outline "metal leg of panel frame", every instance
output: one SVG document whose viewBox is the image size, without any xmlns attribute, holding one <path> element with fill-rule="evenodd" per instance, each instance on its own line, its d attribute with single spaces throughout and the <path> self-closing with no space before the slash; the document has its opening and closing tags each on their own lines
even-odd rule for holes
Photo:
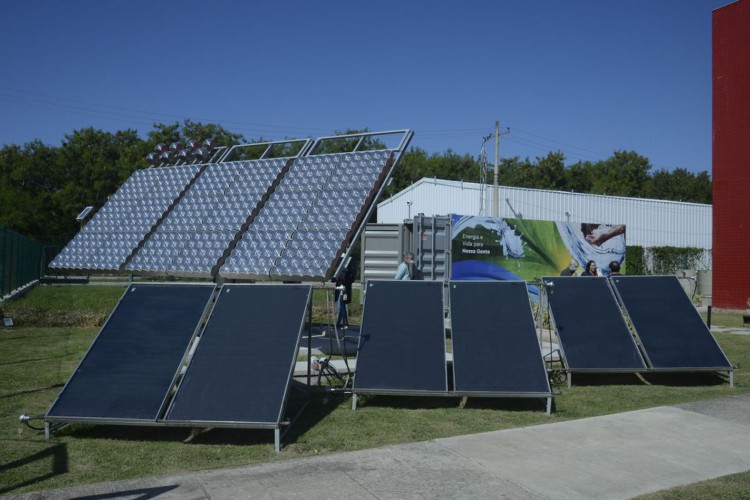
<svg viewBox="0 0 750 500">
<path fill-rule="evenodd" d="M 357 396 L 356 394 L 352 394 L 352 410 L 354 411 L 356 410 L 357 402 Z"/>
<path fill-rule="evenodd" d="M 550 395 L 547 399 L 546 411 L 547 415 L 551 415 L 552 407 L 552 403 L 553 399 Z"/>
<path fill-rule="evenodd" d="M 50 439 L 50 423 L 46 421 L 45 422 L 44 427 L 45 436 L 45 440 L 47 443 Z"/>
<path fill-rule="evenodd" d="M 569 372 L 567 374 L 567 387 L 570 388 L 572 387 L 572 374 L 573 373 Z"/>
<path fill-rule="evenodd" d="M 280 453 L 280 443 L 281 439 L 280 434 L 280 430 L 277 426 L 274 430 L 274 438 L 275 450 L 277 454 Z"/>
<path fill-rule="evenodd" d="M 733 372 L 731 369 L 729 372 L 729 382 L 730 388 L 733 388 L 734 386 Z"/>
</svg>

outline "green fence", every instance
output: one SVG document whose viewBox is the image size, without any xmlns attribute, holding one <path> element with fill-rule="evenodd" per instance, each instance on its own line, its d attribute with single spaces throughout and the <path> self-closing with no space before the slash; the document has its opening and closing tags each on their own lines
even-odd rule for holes
<svg viewBox="0 0 750 500">
<path fill-rule="evenodd" d="M 40 278 L 46 266 L 45 249 L 42 245 L 6 227 L 0 226 L 0 298 L 4 297 L 11 292 Z"/>
</svg>

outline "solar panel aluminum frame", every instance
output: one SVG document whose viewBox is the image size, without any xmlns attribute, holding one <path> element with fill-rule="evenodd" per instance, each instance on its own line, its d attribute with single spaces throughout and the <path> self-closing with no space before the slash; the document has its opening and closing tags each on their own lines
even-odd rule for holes
<svg viewBox="0 0 750 500">
<path fill-rule="evenodd" d="M 313 141 L 309 138 L 305 139 L 299 139 L 275 141 L 243 144 L 232 146 L 222 158 L 222 161 L 233 161 L 232 156 L 236 150 L 247 148 L 256 148 L 265 147 L 264 151 L 258 159 L 265 159 L 269 158 L 272 151 L 275 146 L 283 144 L 289 144 L 302 143 L 300 148 L 295 155 L 287 156 L 280 156 L 283 158 L 296 158 L 304 155 L 310 148 Z"/>
<path fill-rule="evenodd" d="M 568 362 L 568 358 L 565 353 L 564 343 L 560 339 L 559 333 L 557 334 L 558 340 L 558 347 L 560 351 L 560 357 L 563 368 L 567 375 L 567 383 L 569 388 L 572 383 L 572 379 L 571 375 L 574 373 L 642 373 L 648 371 L 648 366 L 641 350 L 637 342 L 632 338 L 634 348 L 639 355 L 644 365 L 643 369 L 625 368 L 571 368 Z M 554 319 L 554 314 L 549 305 L 548 292 L 548 287 L 553 279 L 590 279 L 585 277 L 542 277 L 542 294 L 546 300 L 547 310 L 551 324 L 554 325 L 554 331 L 557 332 L 557 326 Z M 621 314 L 621 318 L 626 328 L 634 338 L 634 333 Z M 613 300 L 619 305 L 618 300 L 610 286 L 607 287 L 612 296 Z M 540 297 L 540 304 L 542 300 Z"/>
<path fill-rule="evenodd" d="M 305 318 L 301 321 L 295 349 L 295 355 L 290 363 L 286 385 L 288 389 L 285 393 L 280 406 L 280 410 L 275 423 L 263 422 L 231 421 L 203 420 L 160 420 L 164 425 L 179 426 L 254 429 L 270 429 L 277 430 L 282 426 L 289 426 L 292 421 L 283 419 L 290 389 L 294 389 L 293 384 L 294 371 L 302 340 L 302 332 L 306 325 L 308 329 L 308 337 L 311 333 L 312 307 L 312 286 L 308 285 L 308 293 Z M 264 286 L 286 286 L 277 284 L 265 283 L 240 284 L 222 285 L 216 296 L 221 297 L 221 292 L 225 286 L 240 287 L 249 286 L 253 287 Z M 174 403 L 173 398 L 163 415 L 168 415 Z M 203 324 L 201 335 L 208 325 L 208 321 Z M 180 389 L 180 383 L 176 388 L 177 393 Z"/>
<path fill-rule="evenodd" d="M 464 397 L 512 398 L 542 398 L 547 400 L 547 413 L 551 415 L 552 400 L 553 394 L 547 377 L 547 390 L 543 392 L 519 392 L 497 391 L 469 391 L 465 390 L 461 391 L 455 390 L 449 391 L 449 395 Z M 539 363 L 544 367 L 544 361 L 541 346 L 537 343 L 539 354 Z M 536 330 L 533 325 L 533 313 L 530 302 L 528 305 L 528 313 L 532 323 L 532 329 Z M 455 283 L 488 283 L 485 281 L 470 281 L 464 281 L 450 282 L 449 286 Z M 456 384 L 455 359 L 454 359 L 454 388 Z M 451 308 L 451 319 L 453 316 L 453 312 Z M 526 281 L 520 281 L 525 285 Z M 452 300 L 449 309 L 452 307 Z"/>
<path fill-rule="evenodd" d="M 633 335 L 638 339 L 641 352 L 648 365 L 648 372 L 655 373 L 701 372 L 728 372 L 730 387 L 733 387 L 733 372 L 734 368 L 721 347 L 706 325 L 707 332 L 712 341 L 726 361 L 727 366 L 715 367 L 669 367 L 665 368 L 659 367 L 654 367 L 653 363 L 650 358 L 647 351 L 642 342 L 635 324 L 631 321 Z M 611 276 L 608 281 L 618 303 L 630 320 L 630 316 L 627 306 L 622 298 Z M 677 279 L 675 276 L 647 276 L 650 277 L 664 277 Z M 698 315 L 697 310 L 694 314 Z M 700 320 L 703 323 L 702 317 Z"/>
<path fill-rule="evenodd" d="M 318 138 L 309 149 L 304 156 L 313 156 L 317 154 L 322 154 L 317 152 L 323 143 L 331 141 L 352 138 L 359 138 L 358 142 L 350 152 L 357 152 L 364 140 L 370 137 L 401 134 L 402 137 L 397 147 L 374 149 L 367 150 L 370 151 L 387 150 L 404 151 L 413 137 L 413 132 L 409 129 L 397 129 L 386 131 L 357 133 L 334 136 L 327 136 Z"/>
<path fill-rule="evenodd" d="M 199 320 L 188 342 L 180 362 L 177 366 L 168 388 L 163 397 L 156 419 L 149 419 L 94 417 L 50 416 L 49 412 L 56 404 L 74 377 L 70 376 L 65 384 L 48 408 L 44 418 L 45 422 L 45 434 L 48 440 L 51 425 L 58 424 L 57 428 L 61 427 L 70 423 L 76 423 L 106 425 L 151 426 L 163 426 L 162 418 L 165 412 L 172 393 L 186 359 L 189 354 L 197 335 L 201 330 L 212 307 L 217 291 L 214 284 L 194 283 L 174 283 L 169 286 L 202 286 L 214 288 L 211 298 L 207 301 L 202 312 Z M 127 287 L 110 315 L 71 374 L 75 374 L 86 360 L 116 311 L 133 286 L 143 286 L 143 283 L 133 283 Z"/>
<path fill-rule="evenodd" d="M 341 138 L 360 136 L 360 140 L 355 148 L 355 152 L 364 139 L 371 136 L 399 134 L 403 135 L 397 147 L 392 149 L 392 153 L 391 158 L 387 161 L 392 162 L 391 168 L 386 168 L 384 177 L 377 191 L 372 198 L 369 207 L 361 218 L 354 223 L 353 229 L 341 245 L 338 252 L 341 256 L 338 261 L 334 260 L 326 275 L 326 280 L 341 273 L 346 265 L 354 246 L 353 242 L 358 242 L 364 229 L 366 221 L 370 220 L 373 212 L 376 208 L 377 202 L 381 197 L 388 185 L 393 173 L 399 164 L 414 135 L 413 131 L 408 129 L 390 131 L 360 134 L 355 134 L 348 136 L 340 136 Z M 312 155 L 321 142 L 329 138 L 324 137 L 318 139 L 310 148 L 310 152 L 307 156 Z"/>
</svg>

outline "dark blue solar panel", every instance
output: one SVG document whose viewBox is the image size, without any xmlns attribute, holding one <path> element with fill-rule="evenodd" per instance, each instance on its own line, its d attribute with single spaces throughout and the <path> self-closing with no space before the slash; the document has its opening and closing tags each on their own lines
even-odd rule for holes
<svg viewBox="0 0 750 500">
<path fill-rule="evenodd" d="M 645 350 L 647 358 L 654 369 L 729 369 L 731 365 L 693 305 L 674 276 L 623 276 L 612 278 L 614 284 Z"/>
<path fill-rule="evenodd" d="M 528 394 L 550 395 L 551 391 L 536 332 L 525 282 L 506 282 L 487 281 L 483 282 L 450 282 L 450 293 L 454 378 L 454 390 L 461 393 Z"/>
<path fill-rule="evenodd" d="M 571 370 L 616 371 L 638 371 L 646 369 L 646 365 L 625 322 L 615 298 L 605 278 L 583 277 L 545 277 L 543 279 L 555 328 L 567 367 Z"/>
<path fill-rule="evenodd" d="M 213 285 L 132 284 L 127 290 L 82 361 L 49 411 L 47 416 L 69 420 L 78 418 L 95 419 L 126 419 L 155 420 L 208 303 L 214 289 Z"/>
<path fill-rule="evenodd" d="M 311 287 L 307 285 L 225 285 L 222 289 L 214 309 L 202 335 L 196 351 L 166 417 L 170 421 L 181 421 L 221 423 L 247 423 L 276 424 L 280 421 L 290 384 L 311 295 Z"/>
<path fill-rule="evenodd" d="M 354 392 L 391 393 L 409 392 L 414 393 L 447 393 L 447 371 L 445 357 L 445 344 L 443 298 L 443 282 L 425 281 L 367 281 L 366 296 L 361 329 L 354 388 Z"/>
</svg>

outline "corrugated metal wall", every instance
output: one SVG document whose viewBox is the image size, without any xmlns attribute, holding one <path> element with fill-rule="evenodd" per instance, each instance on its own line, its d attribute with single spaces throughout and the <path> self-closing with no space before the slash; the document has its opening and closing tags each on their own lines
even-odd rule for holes
<svg viewBox="0 0 750 500">
<path fill-rule="evenodd" d="M 627 228 L 626 244 L 648 247 L 657 246 L 692 247 L 712 249 L 712 209 L 710 205 L 562 192 L 508 187 L 500 187 L 500 217 L 514 217 L 521 216 L 526 219 L 617 224 L 625 224 Z M 378 223 L 398 223 L 411 216 L 421 213 L 429 216 L 450 214 L 479 215 L 480 199 L 480 184 L 430 179 L 422 179 L 409 188 L 378 204 Z M 487 186 L 484 215 L 491 215 L 492 186 Z"/>
<path fill-rule="evenodd" d="M 408 188 L 396 194 L 378 205 L 378 222 L 401 223 L 406 219 L 422 213 L 428 216 L 455 213 L 470 215 L 478 215 L 480 210 L 480 184 L 458 182 L 424 178 Z"/>
</svg>

